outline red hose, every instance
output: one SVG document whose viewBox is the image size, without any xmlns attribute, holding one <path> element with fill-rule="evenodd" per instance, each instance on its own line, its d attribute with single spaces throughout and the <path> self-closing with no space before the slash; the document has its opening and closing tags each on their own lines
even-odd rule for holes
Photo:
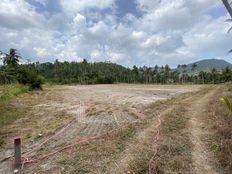
<svg viewBox="0 0 232 174">
<path fill-rule="evenodd" d="M 152 157 L 149 161 L 149 174 L 150 174 L 154 173 L 155 167 L 154 160 L 155 162 L 155 157 L 157 153 L 158 150 L 157 149 L 158 145 L 157 144 L 160 137 L 160 130 L 162 122 L 161 121 L 161 115 L 158 111 L 158 124 L 155 126 L 156 132 L 153 137 L 152 144 L 154 149 L 154 153 Z"/>
<path fill-rule="evenodd" d="M 72 143 L 57 148 L 53 151 L 43 154 L 34 159 L 29 159 L 30 154 L 38 150 L 51 139 L 58 135 L 71 125 L 71 123 L 66 126 L 59 131 L 54 135 L 50 137 L 44 141 L 40 144 L 35 147 L 31 150 L 23 154 L 22 157 L 24 160 L 22 166 L 23 169 L 24 164 L 35 163 L 36 163 L 44 159 L 52 156 L 67 149 L 72 148 L 77 145 L 84 144 L 86 144 L 90 142 L 103 137 L 108 136 L 112 134 L 121 129 L 124 129 L 137 122 L 133 122 L 116 130 L 112 130 L 102 135 L 95 136 L 87 138 L 80 139 Z M 152 164 L 154 160 L 155 154 L 156 156 L 157 149 L 156 145 L 160 135 L 160 128 L 161 124 L 160 113 L 158 113 L 158 123 L 155 127 L 157 131 L 153 137 L 152 143 L 155 149 L 155 153 L 149 162 L 149 173 L 153 168 Z M 144 113 L 140 113 L 142 117 L 144 117 Z"/>
</svg>

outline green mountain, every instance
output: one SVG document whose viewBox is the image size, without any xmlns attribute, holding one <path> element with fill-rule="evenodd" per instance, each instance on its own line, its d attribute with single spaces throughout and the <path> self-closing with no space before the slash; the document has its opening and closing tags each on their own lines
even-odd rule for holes
<svg viewBox="0 0 232 174">
<path fill-rule="evenodd" d="M 214 68 L 218 70 L 219 71 L 226 68 L 227 67 L 232 68 L 232 64 L 222 59 L 205 59 L 207 60 L 202 60 L 195 62 L 195 63 L 187 64 L 186 66 L 181 65 L 176 68 L 175 70 L 177 70 L 181 73 L 183 73 L 185 70 L 187 74 L 196 74 L 200 72 L 201 71 L 206 71 L 206 72 L 210 71 Z M 193 66 L 194 64 L 196 65 L 194 69 Z"/>
</svg>

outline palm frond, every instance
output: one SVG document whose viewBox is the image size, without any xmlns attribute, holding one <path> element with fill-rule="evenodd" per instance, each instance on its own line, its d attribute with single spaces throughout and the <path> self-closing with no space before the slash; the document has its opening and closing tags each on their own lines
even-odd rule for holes
<svg viewBox="0 0 232 174">
<path fill-rule="evenodd" d="M 232 53 L 232 49 L 228 51 L 228 53 Z"/>
<path fill-rule="evenodd" d="M 232 19 L 226 19 L 226 22 L 232 22 Z"/>
<path fill-rule="evenodd" d="M 231 26 L 227 32 L 228 34 L 232 29 L 232 28 Z"/>
<path fill-rule="evenodd" d="M 232 113 L 232 103 L 229 99 L 228 97 L 223 97 L 223 100 L 230 112 Z"/>
</svg>

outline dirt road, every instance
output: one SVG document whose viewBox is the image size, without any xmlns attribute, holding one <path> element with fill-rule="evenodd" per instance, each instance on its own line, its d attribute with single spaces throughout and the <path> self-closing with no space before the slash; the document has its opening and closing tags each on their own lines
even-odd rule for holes
<svg viewBox="0 0 232 174">
<path fill-rule="evenodd" d="M 215 94 L 219 92 L 219 88 L 217 87 L 212 90 L 193 102 L 188 109 L 188 113 L 186 113 L 190 115 L 190 118 L 188 126 L 190 134 L 190 138 L 193 144 L 193 150 L 192 154 L 193 162 L 193 169 L 194 173 L 199 174 L 199 173 L 210 174 L 216 174 L 217 172 L 215 168 L 215 165 L 214 154 L 208 150 L 208 147 L 206 147 L 206 143 L 204 141 L 205 137 L 212 135 L 212 134 L 208 128 L 210 127 L 210 126 L 205 118 L 206 113 L 209 106 L 209 103 L 212 99 Z"/>
<path fill-rule="evenodd" d="M 216 164 L 216 158 L 205 140 L 212 135 L 211 125 L 209 125 L 207 120 L 209 116 L 208 110 L 210 106 L 209 103 L 213 101 L 215 95 L 220 91 L 220 87 L 215 86 L 203 90 L 197 93 L 191 94 L 186 97 L 174 100 L 174 103 L 167 104 L 167 109 L 162 109 L 163 127 L 161 135 L 161 143 L 159 143 L 159 148 L 161 152 L 158 152 L 156 161 L 154 161 L 156 168 L 153 173 L 162 173 L 162 172 L 170 174 L 181 173 L 206 174 L 214 174 L 221 173 Z M 143 138 L 147 137 L 154 127 L 154 123 L 151 122 L 135 136 L 137 140 L 134 146 L 129 145 L 126 150 L 125 153 L 120 156 L 106 173 L 115 173 L 116 171 L 121 174 L 128 172 L 126 171 L 134 172 L 136 167 L 140 165 L 142 160 L 148 161 L 149 157 L 145 159 L 140 157 L 141 155 L 150 156 L 149 153 L 154 153 L 152 150 L 140 143 L 142 138 L 138 136 L 143 134 Z M 136 170 L 137 174 L 141 170 Z M 145 152 L 143 148 L 147 148 Z M 139 151 L 143 151 L 143 153 L 137 152 Z M 136 160 L 138 163 L 134 164 Z M 135 165 L 132 168 L 131 165 Z"/>
</svg>

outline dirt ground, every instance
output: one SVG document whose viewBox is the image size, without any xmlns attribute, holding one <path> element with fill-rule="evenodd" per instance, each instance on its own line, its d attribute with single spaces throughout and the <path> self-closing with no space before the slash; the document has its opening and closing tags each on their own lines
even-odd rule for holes
<svg viewBox="0 0 232 174">
<path fill-rule="evenodd" d="M 206 109 L 208 104 L 214 95 L 219 92 L 219 88 L 216 88 L 206 94 L 202 97 L 194 102 L 194 103 L 188 110 L 190 117 L 188 128 L 189 128 L 189 132 L 191 135 L 191 140 L 193 145 L 193 150 L 192 154 L 193 158 L 193 169 L 194 173 L 205 173 L 216 174 L 218 173 L 217 168 L 215 165 L 216 162 L 211 159 L 214 159 L 214 154 L 208 150 L 206 145 L 203 139 L 211 134 L 211 130 L 206 129 L 210 126 L 205 121 L 203 115 Z"/>
<path fill-rule="evenodd" d="M 0 159 L 13 155 L 13 146 L 12 139 L 17 135 L 21 135 L 23 139 L 23 151 L 27 151 L 44 141 L 49 137 L 55 136 L 37 151 L 30 154 L 29 158 L 32 159 L 41 154 L 52 151 L 56 148 L 79 139 L 103 135 L 113 130 L 118 130 L 132 123 L 138 122 L 146 116 L 143 112 L 148 105 L 157 101 L 174 98 L 188 92 L 195 92 L 201 89 L 203 86 L 188 85 L 184 86 L 180 85 L 97 85 L 59 86 L 47 87 L 41 92 L 34 92 L 27 94 L 23 94 L 9 102 L 16 107 L 26 108 L 25 116 L 17 120 L 12 124 L 0 128 L 0 134 L 5 136 L 6 144 L 0 150 Z M 55 171 L 62 174 L 61 169 L 57 169 L 58 164 L 52 160 L 46 159 L 46 163 L 32 164 L 25 166 L 21 173 L 35 173 L 36 170 L 40 173 Z M 13 173 L 12 159 L 11 159 L 0 162 L 0 173 Z M 60 131 L 60 133 L 56 135 L 56 133 Z"/>
</svg>

